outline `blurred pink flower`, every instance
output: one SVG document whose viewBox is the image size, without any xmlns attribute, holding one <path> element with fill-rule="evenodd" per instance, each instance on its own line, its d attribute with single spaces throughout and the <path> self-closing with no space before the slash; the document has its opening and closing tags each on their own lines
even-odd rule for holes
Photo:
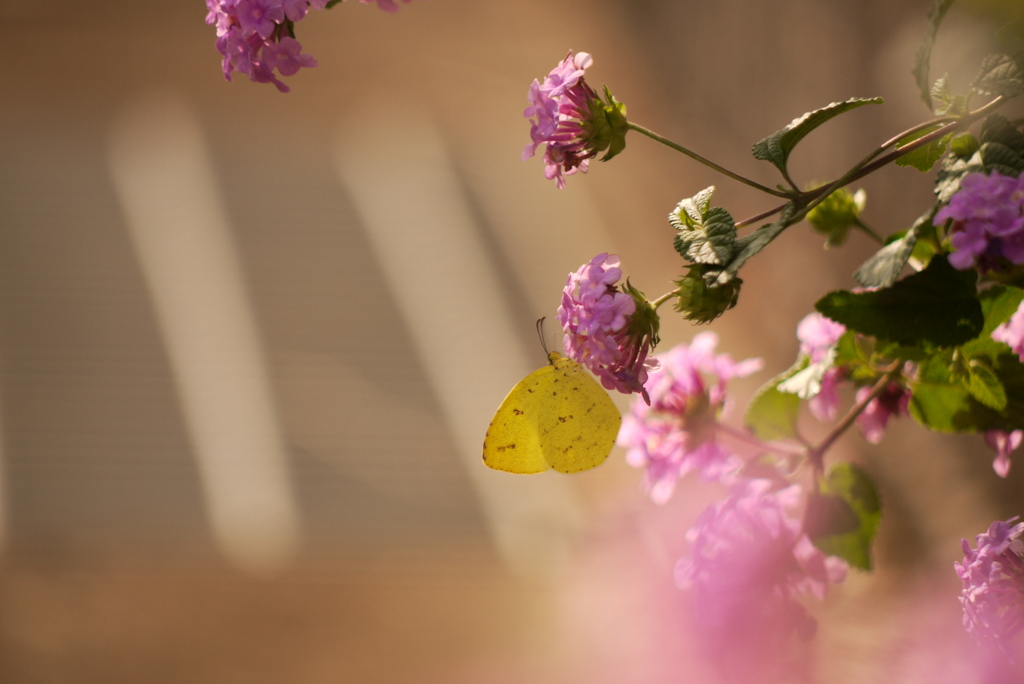
<svg viewBox="0 0 1024 684">
<path fill-rule="evenodd" d="M 868 403 L 864 411 L 857 417 L 856 421 L 865 439 L 872 444 L 876 444 L 880 442 L 891 416 L 900 417 L 908 414 L 910 398 L 910 391 L 893 382 L 877 397 Z M 857 391 L 856 402 L 862 401 L 871 391 L 871 387 L 863 387 Z"/>
<path fill-rule="evenodd" d="M 996 327 L 991 334 L 992 339 L 1007 344 L 1011 349 L 1015 353 L 1024 361 L 1024 301 L 1008 321 Z"/>
<path fill-rule="evenodd" d="M 698 471 L 704 479 L 717 480 L 740 466 L 740 459 L 717 442 L 716 429 L 718 419 L 726 404 L 726 384 L 729 379 L 749 375 L 762 367 L 761 359 L 748 359 L 737 364 L 726 354 L 714 355 L 718 339 L 714 333 L 704 332 L 695 336 L 689 345 L 680 345 L 657 357 L 661 367 L 650 374 L 646 384 L 650 397 L 650 405 L 634 400 L 629 414 L 624 416 L 617 443 L 627 449 L 627 462 L 634 467 L 645 468 L 643 488 L 656 503 L 664 503 L 669 500 L 680 477 L 691 471 Z"/>
<path fill-rule="evenodd" d="M 713 658 L 739 658 L 741 651 L 763 653 L 775 650 L 794 632 L 807 639 L 814 635 L 816 623 L 798 599 L 807 596 L 823 599 L 829 584 L 843 582 L 848 566 L 840 558 L 825 556 L 802 531 L 801 518 L 805 494 L 798 484 L 774 491 L 770 480 L 745 480 L 735 486 L 727 500 L 713 504 L 703 511 L 686 537 L 692 544 L 692 556 L 677 563 L 676 580 L 679 587 L 692 590 L 694 615 L 699 632 L 707 641 Z"/>
<path fill-rule="evenodd" d="M 1010 455 L 1019 446 L 1024 438 L 1024 431 L 1016 430 L 1009 432 L 998 430 L 988 430 L 985 435 L 985 440 L 988 446 L 997 452 L 992 467 L 999 476 L 1005 478 L 1008 474 L 1011 466 Z"/>
<path fill-rule="evenodd" d="M 846 331 L 845 326 L 815 312 L 804 317 L 798 325 L 797 336 L 800 343 L 800 351 L 809 358 L 810 363 L 820 363 L 826 361 L 829 351 Z M 821 378 L 819 391 L 808 402 L 808 408 L 817 419 L 823 421 L 834 420 L 839 404 L 838 388 L 843 375 L 843 369 L 832 367 L 826 370 Z"/>
</svg>

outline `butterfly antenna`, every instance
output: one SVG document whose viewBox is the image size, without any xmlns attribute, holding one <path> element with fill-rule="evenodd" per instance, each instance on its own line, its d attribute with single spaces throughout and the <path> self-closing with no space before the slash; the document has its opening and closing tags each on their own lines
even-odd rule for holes
<svg viewBox="0 0 1024 684">
<path fill-rule="evenodd" d="M 547 317 L 542 317 L 536 321 L 536 329 L 538 336 L 540 342 L 545 353 L 545 355 L 549 355 L 549 351 L 545 340 L 543 331 L 544 323 Z"/>
</svg>

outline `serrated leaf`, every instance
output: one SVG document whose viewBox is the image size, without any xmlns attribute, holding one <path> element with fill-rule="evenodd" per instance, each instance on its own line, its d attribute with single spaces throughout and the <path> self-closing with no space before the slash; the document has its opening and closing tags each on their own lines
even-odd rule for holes
<svg viewBox="0 0 1024 684">
<path fill-rule="evenodd" d="M 745 423 L 760 440 L 770 441 L 789 438 L 796 434 L 796 424 L 800 406 L 800 399 L 796 395 L 779 391 L 778 385 L 802 369 L 808 363 L 805 356 L 801 361 L 783 373 L 777 376 L 760 388 L 748 404 L 745 416 Z"/>
<path fill-rule="evenodd" d="M 952 4 L 954 0 L 936 0 L 928 16 L 928 27 L 917 52 L 914 67 L 912 71 L 919 89 L 922 98 L 929 110 L 934 109 L 930 93 L 930 80 L 929 76 L 931 51 L 934 45 L 937 32 L 946 13 Z"/>
<path fill-rule="evenodd" d="M 733 255 L 735 249 L 736 229 L 732 216 L 723 208 L 710 206 L 714 185 L 692 197 L 682 200 L 669 216 L 669 221 L 677 230 L 674 242 L 675 250 L 687 260 L 697 264 L 720 265 L 727 263 Z"/>
<path fill-rule="evenodd" d="M 1006 408 L 1007 398 L 1005 390 L 995 373 L 983 361 L 975 360 L 967 364 L 968 374 L 965 384 L 966 389 L 974 399 L 986 406 L 997 411 L 1001 411 Z"/>
<path fill-rule="evenodd" d="M 1024 93 L 1024 68 L 1021 55 L 992 54 L 983 59 L 982 68 L 971 87 L 979 93 L 1000 96 L 1010 99 Z"/>
<path fill-rule="evenodd" d="M 918 218 L 910 229 L 900 238 L 890 243 L 881 249 L 861 265 L 854 275 L 858 283 L 865 287 L 872 288 L 887 288 L 893 286 L 912 254 L 920 233 L 932 220 L 933 213 L 930 209 L 927 213 Z"/>
<path fill-rule="evenodd" d="M 929 171 L 942 157 L 946 150 L 951 133 L 927 144 L 897 158 L 894 162 L 899 166 L 905 167 L 910 166 L 924 172 Z M 897 144 L 897 150 L 902 147 L 940 128 L 942 125 L 935 125 L 901 139 Z"/>
<path fill-rule="evenodd" d="M 864 570 L 872 570 L 871 548 L 881 517 L 881 502 L 874 483 L 864 470 L 852 463 L 841 462 L 830 468 L 824 479 L 818 483 L 817 490 L 809 496 L 805 519 L 805 530 L 814 545 L 824 553 L 842 558 L 854 567 Z"/>
<path fill-rule="evenodd" d="M 977 336 L 985 322 L 975 291 L 974 272 L 958 272 L 950 266 L 944 257 L 934 257 L 926 269 L 897 282 L 891 288 L 859 293 L 837 291 L 828 294 L 816 303 L 815 309 L 829 318 L 863 334 L 883 338 L 911 346 L 917 346 L 926 343 L 941 347 L 961 344 Z"/>
<path fill-rule="evenodd" d="M 1024 135 L 1003 115 L 997 113 L 987 116 L 983 123 L 980 134 L 981 143 L 992 142 L 998 142 L 1008 147 L 1018 153 L 1024 153 Z"/>
<path fill-rule="evenodd" d="M 865 99 L 854 98 L 841 102 L 834 102 L 822 108 L 808 112 L 794 120 L 784 128 L 754 144 L 752 150 L 753 156 L 758 159 L 768 161 L 775 165 L 783 174 L 787 174 L 788 157 L 797 144 L 810 132 L 838 115 L 867 104 L 882 104 L 882 97 Z"/>
<path fill-rule="evenodd" d="M 990 173 L 995 170 L 1004 175 L 1017 176 L 1024 170 L 1024 156 L 1015 151 L 1008 146 L 998 142 L 986 142 L 981 145 L 977 154 L 981 159 L 985 172 Z"/>
</svg>

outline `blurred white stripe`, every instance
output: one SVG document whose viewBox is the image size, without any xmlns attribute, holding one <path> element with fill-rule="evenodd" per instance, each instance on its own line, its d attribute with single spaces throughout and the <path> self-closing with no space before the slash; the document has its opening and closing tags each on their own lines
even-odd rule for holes
<svg viewBox="0 0 1024 684">
<path fill-rule="evenodd" d="M 560 565 L 582 517 L 572 487 L 558 474 L 520 476 L 488 470 L 482 463 L 482 442 L 490 419 L 505 394 L 525 375 L 547 362 L 539 346 L 527 355 L 512 328 L 510 310 L 443 144 L 430 120 L 403 103 L 373 102 L 341 128 L 334 153 L 338 171 L 350 194 L 438 397 L 463 462 L 479 495 L 499 552 L 512 569 L 526 574 L 547 573 Z"/>
<path fill-rule="evenodd" d="M 109 157 L 113 178 L 149 289 L 175 377 L 181 408 L 194 447 L 214 537 L 228 557 L 246 569 L 257 572 L 274 571 L 294 553 L 299 533 L 298 516 L 286 466 L 286 455 L 259 334 L 199 123 L 186 104 L 176 97 L 152 95 L 138 99 L 121 114 L 111 131 Z"/>
</svg>

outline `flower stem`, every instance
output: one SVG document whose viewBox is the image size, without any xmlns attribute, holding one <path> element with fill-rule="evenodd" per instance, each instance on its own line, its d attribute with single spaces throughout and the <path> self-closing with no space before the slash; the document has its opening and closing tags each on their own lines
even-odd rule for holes
<svg viewBox="0 0 1024 684">
<path fill-rule="evenodd" d="M 779 190 L 770 188 L 726 169 L 696 153 L 634 122 L 627 122 L 628 129 L 634 130 L 670 148 L 682 153 L 700 163 L 732 179 L 764 192 L 778 197 L 789 198 L 790 194 Z"/>
<path fill-rule="evenodd" d="M 674 296 L 678 295 L 679 291 L 675 290 L 667 293 L 656 299 L 650 302 L 651 305 L 655 310 L 659 308 L 661 304 L 665 303 L 668 300 Z"/>
<path fill-rule="evenodd" d="M 823 471 L 823 461 L 824 455 L 838 439 L 854 422 L 857 418 L 866 408 L 868 404 L 884 392 L 889 385 L 899 376 L 903 369 L 905 361 L 899 360 L 890 366 L 872 388 L 870 393 L 854 405 L 842 420 L 837 424 L 817 447 L 811 448 L 808 452 L 808 458 L 815 471 L 819 473 Z"/>
<path fill-rule="evenodd" d="M 792 445 L 780 442 L 766 442 L 751 434 L 736 429 L 721 423 L 717 423 L 715 427 L 716 431 L 726 435 L 736 440 L 763 450 L 782 454 L 793 455 L 804 455 L 806 450 L 802 447 L 797 445 Z"/>
</svg>

